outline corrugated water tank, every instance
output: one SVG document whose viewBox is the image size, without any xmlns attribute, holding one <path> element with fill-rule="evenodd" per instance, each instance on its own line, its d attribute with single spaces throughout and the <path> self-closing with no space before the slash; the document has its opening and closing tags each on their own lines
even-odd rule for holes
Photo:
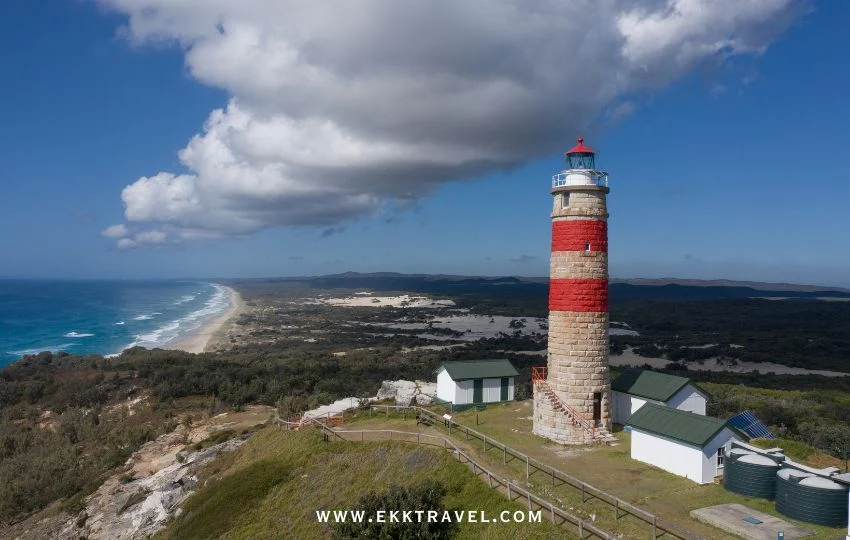
<svg viewBox="0 0 850 540">
<path fill-rule="evenodd" d="M 779 512 L 789 517 L 812 523 L 828 526 L 842 526 L 847 524 L 848 516 L 848 487 L 837 483 L 830 479 L 791 469 L 781 469 L 776 476 L 776 507 Z"/>
<path fill-rule="evenodd" d="M 739 449 L 734 449 L 727 453 L 724 465 L 723 485 L 727 490 L 744 495 L 768 499 L 773 499 L 776 492 L 776 476 L 779 466 L 777 462 L 768 457 Z"/>
</svg>

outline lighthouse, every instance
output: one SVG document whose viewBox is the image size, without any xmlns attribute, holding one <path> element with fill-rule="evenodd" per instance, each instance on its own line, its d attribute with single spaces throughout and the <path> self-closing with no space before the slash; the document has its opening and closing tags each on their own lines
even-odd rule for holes
<svg viewBox="0 0 850 540">
<path fill-rule="evenodd" d="M 554 441 L 566 444 L 583 444 L 611 440 L 610 385 L 608 357 L 609 348 L 607 205 L 608 175 L 596 167 L 596 153 L 579 138 L 577 145 L 565 153 L 567 168 L 552 177 L 552 192 L 553 198 L 549 301 L 548 365 L 532 368 L 534 395 L 533 432 Z"/>
</svg>

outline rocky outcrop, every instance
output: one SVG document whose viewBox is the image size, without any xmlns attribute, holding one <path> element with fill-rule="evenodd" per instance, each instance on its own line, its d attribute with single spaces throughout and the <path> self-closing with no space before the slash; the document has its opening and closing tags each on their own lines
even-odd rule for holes
<svg viewBox="0 0 850 540">
<path fill-rule="evenodd" d="M 436 383 L 420 381 L 413 381 L 400 380 L 396 381 L 384 381 L 380 389 L 377 394 L 376 399 L 381 400 L 394 398 L 397 405 L 427 405 L 432 404 L 436 395 Z"/>
<path fill-rule="evenodd" d="M 145 447 L 127 462 L 131 472 L 109 478 L 96 492 L 87 498 L 85 510 L 67 522 L 58 537 L 64 539 L 135 539 L 148 537 L 164 527 L 168 519 L 179 514 L 181 504 L 194 492 L 197 481 L 196 472 L 198 467 L 214 459 L 223 453 L 235 450 L 245 441 L 240 437 L 197 451 L 185 451 L 171 454 L 173 462 L 148 475 L 143 472 L 146 467 L 138 467 L 144 459 L 138 459 L 145 454 Z M 175 434 L 168 434 L 148 444 L 168 448 L 173 442 L 168 439 Z M 142 473 L 143 477 L 133 477 L 134 471 Z"/>
</svg>

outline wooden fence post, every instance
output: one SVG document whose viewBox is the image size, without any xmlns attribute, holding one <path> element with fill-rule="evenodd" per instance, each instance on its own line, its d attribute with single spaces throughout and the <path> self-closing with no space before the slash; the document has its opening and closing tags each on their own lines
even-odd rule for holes
<svg viewBox="0 0 850 540">
<path fill-rule="evenodd" d="M 615 521 L 619 519 L 619 498 L 615 498 Z"/>
<path fill-rule="evenodd" d="M 555 514 L 554 505 L 553 506 L 550 502 L 550 506 L 552 523 L 555 524 L 556 520 L 555 518 Z"/>
<path fill-rule="evenodd" d="M 655 540 L 657 537 L 656 526 L 656 518 L 657 517 L 653 516 L 652 525 L 652 536 L 653 540 Z"/>
<path fill-rule="evenodd" d="M 507 465 L 506 464 L 507 448 L 506 446 L 503 446 L 503 464 Z"/>
<path fill-rule="evenodd" d="M 527 455 L 526 458 L 526 477 L 528 480 L 530 476 L 529 469 L 529 459 Z"/>
<path fill-rule="evenodd" d="M 486 435 L 483 439 L 484 452 L 486 455 L 487 447 Z"/>
<path fill-rule="evenodd" d="M 511 485 L 511 484 L 508 480 L 507 485 L 507 496 L 510 502 L 511 500 L 512 502 Z"/>
<path fill-rule="evenodd" d="M 585 501 L 585 485 L 583 482 L 581 485 L 581 498 L 583 504 Z"/>
</svg>

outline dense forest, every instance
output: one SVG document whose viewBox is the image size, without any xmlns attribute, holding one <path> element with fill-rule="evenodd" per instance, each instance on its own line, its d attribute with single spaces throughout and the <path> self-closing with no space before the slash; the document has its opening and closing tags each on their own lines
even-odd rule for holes
<svg viewBox="0 0 850 540">
<path fill-rule="evenodd" d="M 611 307 L 611 320 L 627 322 L 630 328 L 639 332 L 640 336 L 613 336 L 612 341 L 619 350 L 626 346 L 633 346 L 638 354 L 649 357 L 663 357 L 673 361 L 698 361 L 713 357 L 722 357 L 736 361 L 771 362 L 802 368 L 850 372 L 850 302 L 801 300 L 732 299 L 724 300 L 671 302 L 643 301 L 614 303 Z M 696 346 L 710 345 L 710 347 L 692 348 Z"/>
</svg>

